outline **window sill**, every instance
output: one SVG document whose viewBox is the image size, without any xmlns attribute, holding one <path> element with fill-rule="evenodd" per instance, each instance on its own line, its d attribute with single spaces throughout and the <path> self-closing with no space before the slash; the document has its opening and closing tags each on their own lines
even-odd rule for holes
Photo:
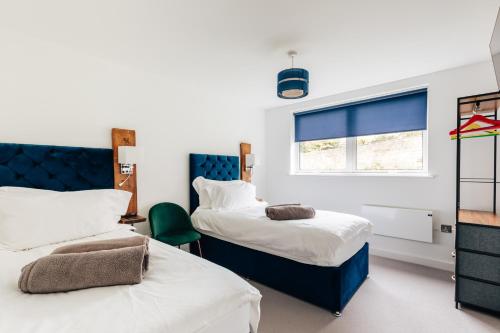
<svg viewBox="0 0 500 333">
<path fill-rule="evenodd" d="M 435 178 L 436 176 L 431 174 L 427 172 L 415 173 L 403 173 L 389 172 L 385 173 L 379 172 L 364 172 L 366 173 L 360 172 L 290 172 L 290 175 L 295 176 L 332 176 L 336 177 L 340 176 L 343 177 L 347 176 L 347 177 L 351 176 L 356 177 L 389 177 L 412 178 Z"/>
</svg>

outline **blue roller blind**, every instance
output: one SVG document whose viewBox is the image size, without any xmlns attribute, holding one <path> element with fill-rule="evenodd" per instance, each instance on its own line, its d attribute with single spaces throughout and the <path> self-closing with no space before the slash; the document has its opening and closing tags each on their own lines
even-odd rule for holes
<svg viewBox="0 0 500 333">
<path fill-rule="evenodd" d="M 423 130 L 427 129 L 427 88 L 368 100 L 308 111 L 295 114 L 295 142 L 358 136 L 408 131 Z"/>
</svg>

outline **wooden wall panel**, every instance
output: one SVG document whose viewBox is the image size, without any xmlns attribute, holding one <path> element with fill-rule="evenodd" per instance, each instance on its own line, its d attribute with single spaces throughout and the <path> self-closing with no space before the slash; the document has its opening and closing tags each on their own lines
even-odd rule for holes
<svg viewBox="0 0 500 333">
<path fill-rule="evenodd" d="M 134 172 L 127 181 L 120 188 L 119 184 L 128 176 L 120 173 L 120 167 L 118 163 L 118 146 L 136 146 L 136 139 L 135 130 L 112 128 L 112 142 L 114 165 L 114 188 L 131 192 L 133 193 L 127 212 L 126 216 L 130 216 L 137 215 L 137 168 L 134 164 Z"/>
<path fill-rule="evenodd" d="M 247 143 L 240 143 L 240 167 L 241 179 L 247 182 L 251 182 L 252 175 L 251 170 L 246 170 L 245 155 L 247 154 L 251 154 L 251 144 Z"/>
</svg>

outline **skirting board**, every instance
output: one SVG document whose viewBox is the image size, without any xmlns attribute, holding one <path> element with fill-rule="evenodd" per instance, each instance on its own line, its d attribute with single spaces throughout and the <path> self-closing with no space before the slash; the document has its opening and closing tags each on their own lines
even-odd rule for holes
<svg viewBox="0 0 500 333">
<path fill-rule="evenodd" d="M 372 255 L 391 259 L 406 262 L 429 267 L 450 272 L 454 271 L 455 267 L 454 263 L 450 262 L 432 259 L 416 256 L 409 254 L 384 250 L 375 248 L 370 244 L 370 255 Z"/>
</svg>

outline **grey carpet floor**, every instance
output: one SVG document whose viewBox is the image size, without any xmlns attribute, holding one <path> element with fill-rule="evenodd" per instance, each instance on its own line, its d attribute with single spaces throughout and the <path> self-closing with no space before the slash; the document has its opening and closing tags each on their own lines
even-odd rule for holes
<svg viewBox="0 0 500 333">
<path fill-rule="evenodd" d="M 341 318 L 336 318 L 327 311 L 254 282 L 250 282 L 259 289 L 263 295 L 261 306 L 261 320 L 258 333 L 324 333 L 329 332 L 342 333 L 346 332 L 403 333 L 446 333 L 469 332 L 473 333 L 490 332 L 500 332 L 500 319 L 496 317 L 468 309 L 456 310 L 454 306 L 454 285 L 450 278 L 451 273 L 425 267 L 377 257 L 370 257 L 370 275 L 346 307 Z"/>
</svg>

